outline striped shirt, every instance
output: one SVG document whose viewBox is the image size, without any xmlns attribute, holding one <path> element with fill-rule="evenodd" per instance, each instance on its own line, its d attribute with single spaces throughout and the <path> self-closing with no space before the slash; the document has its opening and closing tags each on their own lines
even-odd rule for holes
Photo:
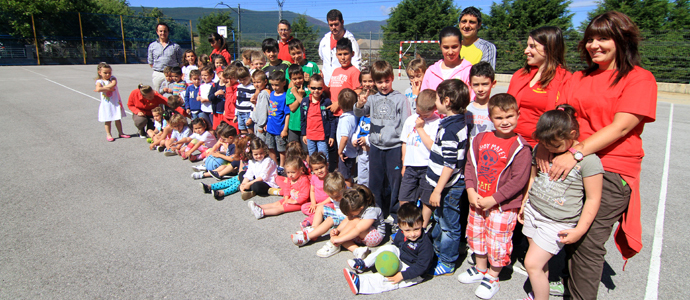
<svg viewBox="0 0 690 300">
<path fill-rule="evenodd" d="M 460 180 L 464 180 L 464 170 L 466 155 L 466 150 L 468 133 L 464 114 L 456 114 L 458 115 L 449 116 L 441 120 L 435 141 L 431 148 L 426 178 L 429 184 L 435 187 L 445 166 L 453 169 L 453 173 L 444 188 L 451 187 Z"/>
<path fill-rule="evenodd" d="M 237 87 L 237 95 L 235 115 L 242 112 L 247 113 L 251 113 L 253 109 L 253 105 L 250 101 L 256 90 L 252 84 L 247 85 L 239 84 Z"/>
</svg>

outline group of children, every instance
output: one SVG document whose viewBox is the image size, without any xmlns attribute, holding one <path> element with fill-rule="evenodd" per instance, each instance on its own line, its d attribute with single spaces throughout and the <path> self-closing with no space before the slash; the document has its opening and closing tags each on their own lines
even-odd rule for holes
<svg viewBox="0 0 690 300">
<path fill-rule="evenodd" d="M 154 110 L 155 128 L 149 132 L 153 149 L 204 164 L 194 167 L 193 179 L 213 177 L 220 181 L 210 185 L 201 182 L 202 191 L 220 200 L 237 191 L 245 201 L 257 195 L 282 196 L 279 201 L 261 205 L 249 200 L 247 205 L 256 219 L 299 211 L 306 215 L 298 231 L 289 236 L 297 247 L 313 242 L 329 232 L 328 240 L 316 255 L 328 258 L 344 248 L 354 253 L 343 272 L 353 293 L 378 293 L 420 283 L 423 275 L 453 275 L 464 238 L 475 256 L 475 265 L 458 276 L 460 283 L 477 284 L 475 295 L 488 300 L 499 291 L 498 275 L 502 267 L 511 264 L 512 236 L 517 221 L 522 222 L 530 245 L 525 261 L 534 292 L 529 298 L 548 299 L 547 261 L 566 244 L 576 242 L 589 227 L 598 207 L 603 169 L 595 154 L 585 157 L 564 181 L 548 181 L 548 175 L 538 171 L 531 146 L 514 131 L 520 114 L 515 98 L 508 94 L 490 95 L 495 84 L 493 67 L 484 62 L 468 67 L 454 50 L 460 41 L 460 31 L 443 29 L 440 40 L 443 58 L 432 71 L 421 59 L 414 60 L 407 69 L 413 86 L 404 94 L 393 89 L 394 72 L 390 64 L 381 60 L 359 70 L 351 65 L 352 46 L 347 38 L 337 41 L 336 50 L 341 67 L 335 70 L 328 88 L 315 63 L 304 60 L 304 47 L 298 39 L 290 40 L 288 48 L 296 63 L 291 65 L 277 58 L 279 49 L 276 40 L 266 39 L 261 46 L 268 63 L 258 73 L 261 59 L 249 54 L 248 68 L 239 62 L 223 68 L 224 57 L 215 57 L 216 67 L 189 68 L 197 58 L 193 51 L 187 51 L 185 68 L 171 68 L 169 81 L 160 92 L 170 93 L 169 106 L 185 108 L 164 120 L 165 110 Z M 564 153 L 577 143 L 578 127 L 572 108 L 564 105 L 541 116 L 534 137 L 551 153 Z M 390 277 L 360 273 L 372 267 L 378 252 L 392 251 L 401 259 L 401 271 Z M 113 88 L 99 66 L 97 89 L 102 95 Z M 393 245 L 381 246 L 373 255 L 370 248 L 382 244 L 389 223 Z M 431 87 L 427 76 L 448 77 Z M 469 209 L 466 227 L 460 212 Z M 190 131 L 185 114 L 192 118 Z M 469 202 L 469 208 L 462 208 L 463 199 Z M 181 82 L 187 86 L 183 89 L 176 87 Z"/>
</svg>

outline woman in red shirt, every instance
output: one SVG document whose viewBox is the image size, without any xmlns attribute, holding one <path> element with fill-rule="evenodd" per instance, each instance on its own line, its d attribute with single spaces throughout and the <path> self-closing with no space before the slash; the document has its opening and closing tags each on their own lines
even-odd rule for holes
<svg viewBox="0 0 690 300">
<path fill-rule="evenodd" d="M 140 84 L 137 89 L 133 90 L 130 94 L 128 100 L 128 107 L 132 114 L 132 118 L 136 127 L 139 131 L 139 135 L 143 138 L 147 137 L 146 128 L 150 129 L 154 128 L 152 109 L 162 104 L 167 106 L 167 101 L 163 96 L 156 92 L 149 86 Z"/>
<path fill-rule="evenodd" d="M 232 58 L 231 54 L 227 50 L 227 45 L 223 37 L 217 33 L 213 32 L 208 38 L 209 42 L 213 48 L 211 55 L 211 60 L 212 64 L 214 55 L 220 55 L 224 57 L 226 61 L 226 65 L 228 65 L 232 62 Z"/>
<path fill-rule="evenodd" d="M 544 112 L 555 109 L 562 88 L 572 75 L 565 68 L 565 45 L 561 29 L 557 27 L 547 26 L 530 31 L 525 51 L 526 59 L 524 67 L 514 73 L 511 79 L 508 92 L 516 98 L 520 112 L 520 119 L 515 131 L 527 140 L 533 148 L 537 143 L 532 137 L 532 133 L 536 130 L 536 125 L 539 118 Z"/>
<path fill-rule="evenodd" d="M 581 56 L 585 58 L 588 65 L 587 69 L 575 73 L 564 89 L 564 96 L 558 101 L 575 107 L 580 128 L 580 143 L 565 153 L 555 157 L 549 172 L 551 179 L 565 177 L 583 155 L 597 153 L 605 170 L 601 206 L 588 231 L 575 233 L 583 235 L 577 243 L 565 246 L 571 256 L 569 263 L 571 276 L 568 283 L 574 299 L 596 299 L 606 251 L 604 246 L 610 235 L 614 223 L 621 220 L 615 235 L 616 245 L 626 261 L 641 250 L 640 198 L 639 187 L 641 164 L 644 153 L 640 136 L 646 123 L 655 121 L 657 94 L 657 85 L 652 73 L 640 67 L 640 56 L 638 50 L 640 33 L 636 25 L 623 13 L 612 11 L 595 17 L 589 24 L 579 45 Z M 548 160 L 538 160 L 541 170 L 548 170 Z M 549 157 L 540 153 L 541 158 Z"/>
</svg>

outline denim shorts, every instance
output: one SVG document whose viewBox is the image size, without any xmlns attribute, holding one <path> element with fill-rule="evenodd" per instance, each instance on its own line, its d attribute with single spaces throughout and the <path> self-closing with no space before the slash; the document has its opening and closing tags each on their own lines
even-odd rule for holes
<svg viewBox="0 0 690 300">
<path fill-rule="evenodd" d="M 238 125 L 238 129 L 241 130 L 247 130 L 248 128 L 248 126 L 246 124 L 247 121 L 250 117 L 251 112 L 238 112 L 237 115 L 238 121 L 237 119 Z"/>
</svg>

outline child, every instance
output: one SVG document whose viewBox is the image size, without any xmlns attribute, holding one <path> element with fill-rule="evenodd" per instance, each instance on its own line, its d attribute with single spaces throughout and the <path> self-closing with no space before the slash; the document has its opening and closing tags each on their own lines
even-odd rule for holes
<svg viewBox="0 0 690 300">
<path fill-rule="evenodd" d="M 371 127 L 369 138 L 370 146 L 369 156 L 370 170 L 377 170 L 377 172 L 370 172 L 369 183 L 376 200 L 377 205 L 383 210 L 384 216 L 390 216 L 394 223 L 398 206 L 398 195 L 402 174 L 402 143 L 400 136 L 404 121 L 411 114 L 405 96 L 393 89 L 392 85 L 394 77 L 391 65 L 385 61 L 376 61 L 372 68 L 372 77 L 379 92 L 365 99 L 359 99 L 354 109 L 356 117 L 370 115 Z M 390 190 L 391 198 L 385 198 L 386 185 Z"/>
<path fill-rule="evenodd" d="M 209 91 L 209 99 L 211 103 L 212 111 L 213 111 L 212 116 L 213 121 L 212 128 L 215 129 L 223 122 L 225 122 L 224 114 L 226 105 L 226 95 L 227 85 L 229 82 L 225 74 L 229 72 L 232 72 L 231 68 L 227 68 L 221 72 L 217 74 L 218 78 L 219 78 L 218 83 L 212 84 L 211 88 Z"/>
<path fill-rule="evenodd" d="M 310 96 L 302 99 L 301 105 L 302 117 L 301 128 L 302 140 L 307 146 L 310 155 L 318 151 L 324 153 L 328 160 L 328 147 L 334 146 L 337 124 L 332 112 L 327 108 L 332 104 L 330 99 L 323 96 L 323 92 L 324 84 L 323 79 L 318 73 L 311 77 L 309 82 Z"/>
<path fill-rule="evenodd" d="M 343 113 L 338 120 L 336 135 L 335 135 L 338 145 L 339 166 L 338 167 L 339 172 L 344 176 L 348 187 L 352 186 L 355 173 L 353 169 L 355 167 L 357 152 L 355 148 L 350 142 L 350 138 L 353 134 L 357 126 L 357 122 L 353 112 L 352 111 L 355 104 L 357 102 L 358 96 L 353 90 L 346 88 L 341 91 L 339 95 L 338 104 Z"/>
<path fill-rule="evenodd" d="M 254 107 L 250 100 L 256 92 L 255 88 L 252 84 L 252 80 L 246 67 L 238 67 L 235 74 L 239 81 L 237 88 L 235 111 L 233 122 L 238 124 L 238 128 L 241 133 L 253 133 L 253 129 L 248 122 L 250 115 L 254 108 Z"/>
<path fill-rule="evenodd" d="M 251 160 L 249 160 L 247 170 L 243 177 L 244 178 L 240 186 L 241 196 L 243 200 L 247 200 L 257 195 L 268 195 L 268 190 L 271 188 L 279 188 L 275 182 L 277 167 L 274 160 L 268 157 L 268 147 L 263 141 L 257 138 L 251 140 L 249 148 L 252 154 Z"/>
<path fill-rule="evenodd" d="M 286 173 L 289 180 L 288 185 L 282 189 L 280 195 L 284 197 L 282 200 L 272 203 L 264 205 L 258 205 L 253 201 L 249 201 L 248 204 L 257 220 L 266 216 L 270 216 L 279 215 L 283 213 L 290 212 L 299 211 L 304 203 L 309 202 L 310 190 L 310 185 L 309 178 L 307 174 L 308 170 L 300 157 L 291 157 L 286 160 L 285 167 Z"/>
<path fill-rule="evenodd" d="M 317 64 L 313 62 L 306 60 L 305 55 L 306 51 L 302 43 L 299 39 L 293 38 L 288 43 L 288 50 L 293 60 L 295 65 L 301 66 L 302 70 L 304 73 L 304 82 L 309 82 L 310 77 L 316 74 L 321 74 Z"/>
<path fill-rule="evenodd" d="M 210 65 L 210 59 L 208 54 L 203 54 L 199 57 L 198 64 L 198 68 L 201 69 L 205 67 Z"/>
<path fill-rule="evenodd" d="M 97 67 L 97 76 L 95 92 L 99 92 L 101 97 L 101 102 L 99 108 L 99 122 L 105 122 L 106 137 L 107 141 L 112 142 L 115 140 L 111 134 L 111 122 L 114 120 L 120 138 L 130 138 L 130 136 L 123 134 L 121 120 L 126 114 L 120 98 L 119 90 L 117 86 L 117 79 L 112 74 L 112 68 L 106 63 L 101 62 Z"/>
<path fill-rule="evenodd" d="M 184 93 L 186 89 L 186 84 L 182 79 L 183 75 L 182 71 L 180 67 L 172 67 L 170 72 L 171 76 L 172 82 L 170 82 L 168 86 L 173 95 L 180 95 L 184 96 Z"/>
<path fill-rule="evenodd" d="M 169 139 L 166 140 L 164 155 L 168 156 L 172 156 L 177 155 L 178 150 L 183 146 L 183 143 L 177 143 L 181 140 L 190 136 L 191 131 L 187 124 L 187 119 L 183 116 L 178 114 L 172 116 L 170 121 L 170 125 L 173 130 Z"/>
<path fill-rule="evenodd" d="M 160 107 L 156 107 L 152 109 L 152 113 L 154 121 L 154 129 L 147 129 L 147 133 L 151 140 L 150 150 L 156 149 L 154 145 L 158 145 L 164 137 L 161 137 L 164 128 L 168 125 L 166 120 L 163 117 L 164 110 Z"/>
<path fill-rule="evenodd" d="M 182 69 L 183 77 L 187 86 L 191 85 L 192 83 L 191 79 L 190 78 L 190 72 L 193 70 L 198 70 L 197 61 L 198 59 L 196 54 L 193 50 L 189 49 L 184 52 L 184 60 Z"/>
<path fill-rule="evenodd" d="M 178 114 L 187 117 L 187 115 L 184 109 L 184 101 L 179 95 L 173 95 L 169 97 L 168 96 L 167 107 L 164 104 L 159 106 L 162 112 L 162 118 L 166 125 L 162 127 L 161 132 L 156 136 L 152 138 L 152 142 L 150 146 L 150 150 L 158 149 L 159 152 L 163 152 L 165 149 L 166 142 L 172 133 L 173 129 L 170 123 L 171 117 Z"/>
<path fill-rule="evenodd" d="M 232 66 L 227 68 L 221 72 L 223 79 L 225 83 L 225 103 L 224 112 L 222 116 L 223 120 L 234 127 L 239 131 L 237 124 L 237 122 L 234 122 L 236 108 L 237 94 L 237 89 L 239 85 L 237 78 L 237 73 L 238 67 Z"/>
<path fill-rule="evenodd" d="M 262 50 L 265 56 L 268 60 L 268 64 L 263 67 L 262 69 L 266 74 L 268 78 L 271 78 L 271 74 L 276 72 L 281 71 L 284 77 L 289 80 L 287 76 L 287 69 L 290 64 L 288 61 L 284 61 L 278 58 L 279 48 L 278 42 L 274 39 L 270 38 L 266 38 L 262 43 Z"/>
<path fill-rule="evenodd" d="M 294 244 L 301 247 L 323 235 L 331 229 L 339 226 L 346 217 L 340 209 L 340 203 L 343 191 L 347 189 L 345 181 L 341 174 L 338 172 L 327 173 L 327 161 L 323 153 L 318 152 L 310 156 L 310 164 L 314 173 L 311 180 L 312 186 L 310 210 L 313 206 L 313 225 L 303 227 L 304 223 L 301 224 L 302 229 L 291 235 L 291 239 Z M 313 201 L 315 197 L 324 199 L 318 204 Z M 325 197 L 319 195 L 319 193 L 323 193 Z"/>
<path fill-rule="evenodd" d="M 428 89 L 421 92 L 415 99 L 415 105 L 417 113 L 412 114 L 405 122 L 401 133 L 403 162 L 403 177 L 401 183 L 399 195 L 399 203 L 410 202 L 416 203 L 421 196 L 422 189 L 420 187 L 422 182 L 426 181 L 426 174 L 429 163 L 430 150 L 433 143 L 436 139 L 436 136 L 441 119 L 436 112 L 436 92 L 432 90 Z M 423 203 L 422 209 L 423 213 L 423 228 L 426 229 L 433 211 L 427 197 L 422 197 Z"/>
<path fill-rule="evenodd" d="M 448 79 L 438 85 L 436 105 L 438 112 L 446 116 L 441 122 L 433 145 L 431 149 L 426 176 L 426 180 L 422 182 L 422 199 L 429 198 L 428 202 L 435 208 L 434 219 L 438 221 L 431 231 L 438 260 L 432 274 L 436 276 L 453 274 L 455 268 L 455 262 L 458 258 L 460 242 L 462 238 L 462 228 L 460 224 L 460 202 L 465 190 L 464 176 L 462 172 L 465 164 L 465 152 L 468 134 L 465 122 L 465 109 L 470 101 L 469 91 L 467 85 L 458 79 Z"/>
<path fill-rule="evenodd" d="M 474 252 L 476 265 L 459 275 L 458 280 L 463 283 L 482 283 L 475 289 L 475 295 L 483 299 L 491 299 L 499 290 L 498 275 L 501 269 L 511 263 L 512 237 L 523 196 L 523 191 L 529 180 L 531 147 L 521 136 L 514 132 L 519 116 L 518 106 L 514 97 L 504 93 L 491 97 L 488 105 L 491 119 L 496 130 L 479 134 L 471 139 L 467 162 L 464 173 L 470 207 L 466 234 L 469 247 Z"/>
<path fill-rule="evenodd" d="M 192 119 L 199 118 L 199 117 L 204 118 L 211 126 L 213 123 L 213 107 L 212 103 L 209 98 L 210 91 L 214 86 L 213 77 L 214 79 L 214 73 L 212 67 L 205 67 L 201 69 L 201 78 L 202 82 L 199 88 L 199 92 L 197 98 L 200 103 L 200 107 L 198 112 L 196 116 L 192 112 Z"/>
<path fill-rule="evenodd" d="M 354 53 L 351 40 L 349 38 L 339 39 L 336 45 L 336 54 L 341 67 L 336 68 L 333 72 L 329 82 L 330 94 L 331 100 L 336 99 L 330 108 L 334 116 L 340 116 L 342 112 L 337 104 L 338 96 L 341 91 L 346 88 L 354 89 L 360 86 L 359 79 L 360 71 L 352 65 L 351 60 L 355 53 Z"/>
<path fill-rule="evenodd" d="M 493 131 L 494 127 L 493 122 L 489 119 L 488 103 L 491 96 L 491 91 L 496 85 L 494 70 L 488 62 L 480 62 L 472 66 L 470 73 L 470 85 L 475 94 L 475 100 L 468 105 L 467 109 L 466 118 L 467 125 L 470 132 L 470 137 L 474 137 L 479 133 Z"/>
<path fill-rule="evenodd" d="M 268 110 L 268 105 L 271 91 L 267 87 L 268 81 L 265 73 L 261 72 L 254 72 L 252 75 L 252 81 L 256 91 L 252 97 L 256 102 L 255 107 L 250 116 L 251 123 L 254 123 L 254 134 L 260 139 L 265 141 L 266 139 L 265 135 Z"/>
<path fill-rule="evenodd" d="M 314 222 L 314 215 L 319 205 L 324 205 L 329 203 L 323 203 L 329 198 L 329 194 L 324 189 L 325 180 L 328 174 L 328 161 L 326 155 L 321 152 L 316 152 L 309 156 L 309 164 L 310 168 L 313 173 L 310 178 L 311 187 L 310 194 L 310 202 L 302 205 L 301 210 L 306 216 L 305 218 L 301 223 L 301 228 L 305 228 L 312 225 Z"/>
<path fill-rule="evenodd" d="M 469 74 L 472 64 L 468 61 L 463 59 L 459 54 L 461 45 L 460 41 L 462 36 L 460 30 L 453 26 L 449 26 L 442 29 L 439 35 L 440 46 L 443 58 L 427 69 L 422 80 L 421 90 L 428 89 L 436 90 L 438 85 L 443 81 L 449 79 L 459 79 L 466 83 L 469 89 Z M 474 93 L 470 88 L 470 100 L 474 99 Z"/>
<path fill-rule="evenodd" d="M 421 91 L 421 84 L 423 80 L 424 75 L 427 69 L 426 63 L 424 59 L 420 57 L 410 61 L 406 70 L 407 75 L 410 81 L 411 86 L 405 90 L 405 95 L 411 108 L 411 112 L 414 113 L 416 112 L 416 104 L 415 100 L 418 96 Z"/>
<path fill-rule="evenodd" d="M 203 166 L 203 170 L 198 166 L 194 168 L 199 171 L 192 173 L 191 177 L 194 179 L 202 179 L 208 177 L 212 177 L 218 180 L 222 180 L 224 175 L 233 173 L 234 170 L 235 174 L 240 164 L 232 165 L 236 162 L 234 156 L 236 148 L 234 142 L 237 135 L 236 129 L 223 121 L 218 127 L 216 132 L 218 136 L 218 142 L 211 148 L 207 151 L 208 155 Z"/>
<path fill-rule="evenodd" d="M 245 50 L 244 52 L 243 50 L 241 57 L 243 66 L 247 68 L 250 68 L 251 62 L 251 55 L 253 50 Z"/>
<path fill-rule="evenodd" d="M 262 52 L 257 50 L 256 50 L 252 52 L 251 61 L 251 66 L 250 71 L 253 75 L 254 71 L 258 70 L 262 70 L 262 69 L 266 64 L 266 58 Z"/>
<path fill-rule="evenodd" d="M 358 152 L 357 163 L 357 183 L 369 187 L 369 156 L 368 158 L 369 144 L 368 137 L 370 129 L 370 118 L 369 114 L 359 117 L 357 129 L 352 139 L 352 143 L 356 147 Z M 359 79 L 361 87 L 354 91 L 358 93 L 358 94 L 361 101 L 365 101 L 369 96 L 377 93 L 376 87 L 371 75 L 371 68 L 365 65 L 361 70 Z"/>
<path fill-rule="evenodd" d="M 209 185 L 201 183 L 202 189 L 205 194 L 213 193 L 214 198 L 219 201 L 223 200 L 225 196 L 238 192 L 240 185 L 244 178 L 244 176 L 248 167 L 249 161 L 252 157 L 252 154 L 250 148 L 252 140 L 256 138 L 256 137 L 250 134 L 248 135 L 243 135 L 237 138 L 234 145 L 235 153 L 231 158 L 233 159 L 233 163 L 238 162 L 238 164 L 232 166 L 237 166 L 238 175 L 226 180 Z"/>
<path fill-rule="evenodd" d="M 600 207 L 604 169 L 600 160 L 594 153 L 580 158 L 565 180 L 550 181 L 548 173 L 544 173 L 537 168 L 535 160 L 532 161 L 529 195 L 523 199 L 517 220 L 524 224 L 523 231 L 529 242 L 529 248 L 524 261 L 531 282 L 533 294 L 529 295 L 527 299 L 548 299 L 550 290 L 548 278 L 548 261 L 562 249 L 564 245 L 577 242 L 589 228 Z M 579 127 L 574 115 L 575 111 L 571 105 L 560 105 L 554 110 L 548 111 L 539 118 L 534 136 L 539 142 L 538 147 L 544 147 L 553 154 L 566 152 L 578 143 Z"/>
<path fill-rule="evenodd" d="M 280 157 L 280 166 L 283 167 L 285 160 L 285 150 L 289 119 L 290 109 L 285 100 L 286 96 L 284 88 L 285 86 L 285 76 L 281 71 L 277 71 L 270 74 L 269 81 L 273 89 L 269 97 L 267 122 L 266 127 L 266 143 L 271 151 L 269 156 L 276 162 L 278 162 L 277 155 Z"/>
<path fill-rule="evenodd" d="M 214 65 L 213 73 L 214 77 L 212 79 L 213 82 L 216 83 L 218 82 L 219 78 L 217 74 L 222 72 L 226 67 L 228 65 L 228 61 L 221 55 L 213 55 L 213 59 Z"/>
<path fill-rule="evenodd" d="M 292 87 L 287 90 L 286 98 L 286 102 L 289 106 L 291 111 L 290 116 L 290 121 L 288 125 L 288 142 L 297 141 L 302 142 L 301 136 L 301 115 L 302 113 L 300 108 L 302 100 L 304 97 L 309 95 L 308 90 L 306 92 L 304 88 L 305 76 L 301 66 L 294 64 L 288 68 L 288 74 L 290 78 Z"/>
<path fill-rule="evenodd" d="M 201 83 L 201 72 L 198 70 L 190 70 L 190 79 L 192 84 L 187 87 L 185 94 L 185 107 L 187 114 L 191 116 L 192 119 L 197 119 L 200 111 L 201 105 L 199 91 Z"/>
<path fill-rule="evenodd" d="M 207 151 L 216 144 L 216 139 L 213 134 L 208 131 L 210 126 L 203 118 L 198 118 L 191 121 L 193 132 L 190 136 L 182 139 L 176 143 L 186 144 L 186 148 L 178 150 L 178 154 L 182 157 L 183 160 L 189 159 L 192 163 L 203 159 L 208 155 Z M 201 151 L 199 155 L 192 155 L 192 153 L 197 150 Z"/>
<path fill-rule="evenodd" d="M 424 230 L 422 210 L 416 206 L 414 202 L 408 202 L 401 205 L 398 211 L 398 223 L 403 234 L 397 234 L 391 245 L 383 245 L 365 259 L 354 258 L 347 261 L 348 265 L 354 272 L 347 269 L 342 269 L 352 292 L 356 294 L 375 294 L 411 286 L 423 281 L 422 276 L 431 264 L 434 253 L 432 242 Z M 356 275 L 372 267 L 375 263 L 376 258 L 382 251 L 390 251 L 396 254 L 400 261 L 401 267 L 400 271 L 389 277 L 385 277 L 379 273 Z"/>
<path fill-rule="evenodd" d="M 158 92 L 164 97 L 166 98 L 172 95 L 172 88 L 171 90 L 170 85 L 173 81 L 172 76 L 172 67 L 170 66 L 166 66 L 163 71 L 165 78 L 166 79 L 162 82 Z"/>
<path fill-rule="evenodd" d="M 364 259 L 370 251 L 367 247 L 375 247 L 379 245 L 385 235 L 385 224 L 382 217 L 382 212 L 380 208 L 376 206 L 374 197 L 369 188 L 359 185 L 354 185 L 351 189 L 344 190 L 340 206 L 342 212 L 347 218 L 343 219 L 338 227 L 330 231 L 330 240 L 321 249 L 317 251 L 317 256 L 324 258 L 337 254 L 341 250 L 341 246 L 352 252 L 356 258 Z"/>
</svg>

